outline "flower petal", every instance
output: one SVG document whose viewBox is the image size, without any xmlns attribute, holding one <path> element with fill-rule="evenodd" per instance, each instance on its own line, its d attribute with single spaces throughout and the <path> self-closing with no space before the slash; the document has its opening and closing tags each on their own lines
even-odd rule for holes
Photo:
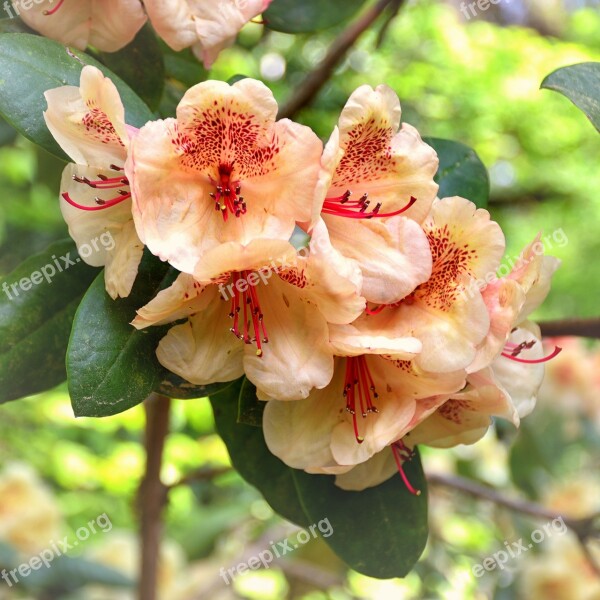
<svg viewBox="0 0 600 600">
<path fill-rule="evenodd" d="M 124 108 L 117 90 L 113 82 L 107 78 L 95 67 L 87 65 L 82 69 L 80 87 L 65 86 L 49 90 L 44 93 L 49 107 L 43 114 L 49 130 L 65 152 L 78 164 L 107 168 L 112 164 L 120 167 L 124 165 L 127 153 L 126 146 L 129 140 L 125 123 Z"/>
<path fill-rule="evenodd" d="M 333 246 L 345 256 L 357 261 L 363 276 L 362 294 L 370 302 L 377 304 L 393 304 L 408 295 L 420 284 L 428 280 L 431 274 L 432 263 L 431 252 L 427 238 L 420 226 L 412 220 L 399 216 L 387 219 L 383 222 L 376 219 L 364 221 L 334 217 L 326 215 L 324 219 L 327 225 Z"/>
<path fill-rule="evenodd" d="M 218 303 L 214 286 L 202 286 L 194 280 L 193 276 L 181 273 L 170 287 L 160 291 L 148 304 L 138 310 L 136 318 L 132 321 L 132 325 L 138 329 L 143 329 L 149 326 L 166 324 L 205 310 L 210 302 Z"/>
<path fill-rule="evenodd" d="M 105 271 L 106 290 L 113 299 L 128 297 L 131 291 L 138 272 L 138 268 L 142 258 L 144 247 L 139 239 L 132 218 L 124 224 L 120 232 L 114 236 L 114 249 L 108 253 Z"/>
<path fill-rule="evenodd" d="M 187 323 L 173 327 L 161 341 L 157 349 L 157 357 L 163 366 L 193 384 L 200 385 L 232 381 L 240 377 L 244 373 L 242 361 L 243 349 L 239 340 L 231 333 L 227 306 L 216 298 L 216 287 L 213 286 L 214 300 L 208 303 L 206 309 L 190 317 Z"/>
<path fill-rule="evenodd" d="M 315 306 L 302 300 L 297 287 L 285 282 L 278 277 L 273 277 L 270 283 L 256 288 L 264 318 L 269 341 L 264 347 L 263 355 L 258 357 L 254 346 L 246 344 L 244 352 L 244 366 L 247 377 L 269 397 L 279 400 L 295 400 L 307 398 L 313 388 L 321 389 L 328 385 L 333 375 L 333 354 L 328 342 L 328 330 L 326 320 Z"/>
<path fill-rule="evenodd" d="M 391 448 L 386 448 L 372 457 L 367 461 L 357 465 L 345 473 L 336 476 L 336 485 L 342 489 L 349 491 L 361 491 L 368 488 L 377 486 L 394 476 L 397 472 L 397 466 Z"/>
<path fill-rule="evenodd" d="M 344 154 L 337 164 L 325 160 L 324 167 L 330 165 L 334 167 L 331 185 L 327 193 L 327 197 L 339 197 L 350 189 L 356 198 L 367 192 L 372 203 L 382 203 L 381 213 L 387 213 L 402 209 L 414 196 L 418 201 L 407 211 L 406 215 L 420 222 L 426 216 L 439 189 L 433 180 L 439 163 L 436 152 L 423 142 L 416 129 L 405 123 L 399 131 L 401 112 L 398 96 L 389 87 L 381 85 L 374 89 L 366 85 L 360 87 L 352 94 L 343 110 L 339 121 L 339 146 Z M 332 145 L 329 149 L 330 156 L 336 156 L 336 141 L 338 133 L 334 132 Z"/>
</svg>

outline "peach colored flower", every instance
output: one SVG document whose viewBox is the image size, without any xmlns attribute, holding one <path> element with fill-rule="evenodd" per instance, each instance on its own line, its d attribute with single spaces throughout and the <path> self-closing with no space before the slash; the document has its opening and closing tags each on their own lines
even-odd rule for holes
<svg viewBox="0 0 600 600">
<path fill-rule="evenodd" d="M 20 9 L 19 14 L 26 24 L 43 35 L 67 45 L 83 50 L 88 46 L 92 46 L 102 51 L 115 52 L 130 43 L 145 23 L 147 18 L 140 0 L 41 0 L 37 0 L 27 9 L 19 3 Z"/>
<path fill-rule="evenodd" d="M 276 122 L 277 105 L 269 89 L 257 80 L 245 79 L 231 86 L 223 82 L 209 81 L 196 85 L 187 92 L 178 106 L 176 119 L 152 122 L 143 127 L 132 143 L 132 151 L 125 170 L 133 185 L 135 223 L 141 238 L 153 253 L 183 272 L 193 274 L 200 259 L 208 251 L 222 243 L 233 242 L 245 245 L 258 238 L 290 240 L 296 221 L 308 221 L 319 172 L 319 159 L 323 145 L 310 129 L 285 119 Z"/>
<path fill-rule="evenodd" d="M 237 35 L 244 25 L 267 9 L 272 0 L 205 0 L 145 0 L 144 4 L 153 26 L 159 35 L 171 48 L 178 51 L 190 46 L 199 59 L 203 61 L 206 68 L 210 68 L 222 50 L 233 44 Z"/>
<path fill-rule="evenodd" d="M 308 256 L 298 252 L 286 241 L 257 239 L 244 246 L 236 242 L 224 243 L 206 254 L 193 275 L 182 274 L 176 282 L 139 311 L 133 325 L 140 329 L 155 324 L 161 324 L 189 316 L 188 321 L 172 328 L 159 344 L 157 355 L 161 364 L 192 383 L 206 384 L 233 380 L 244 374 L 267 396 L 285 400 L 305 399 L 313 388 L 322 388 L 328 385 L 333 373 L 333 351 L 329 343 L 328 322 L 347 323 L 352 321 L 364 310 L 365 300 L 359 296 L 360 272 L 351 261 L 346 260 L 330 246 L 325 225 L 315 227 Z"/>
<path fill-rule="evenodd" d="M 71 235 L 80 249 L 84 244 L 93 251 L 87 256 L 82 254 L 82 259 L 92 266 L 105 266 L 106 289 L 112 298 L 129 296 L 143 252 L 143 245 L 138 238 L 132 216 L 129 182 L 124 172 L 130 133 L 133 129 L 126 125 L 123 105 L 115 85 L 94 66 L 86 66 L 82 69 L 80 87 L 65 86 L 45 92 L 48 108 L 44 115 L 48 128 L 61 147 L 74 162 L 65 168 L 62 179 L 61 209 Z"/>
<path fill-rule="evenodd" d="M 400 127 L 401 110 L 398 96 L 388 87 L 382 84 L 375 89 L 365 85 L 358 88 L 350 97 L 323 154 L 321 175 L 313 209 L 313 221 L 322 216 L 328 227 L 333 245 L 345 255 L 357 261 L 363 273 L 363 294 L 371 303 L 384 304 L 400 301 L 431 275 L 431 255 L 425 234 L 419 226 L 428 213 L 439 188 L 433 179 L 439 163 L 435 150 L 423 142 L 415 127 L 405 124 Z"/>
</svg>

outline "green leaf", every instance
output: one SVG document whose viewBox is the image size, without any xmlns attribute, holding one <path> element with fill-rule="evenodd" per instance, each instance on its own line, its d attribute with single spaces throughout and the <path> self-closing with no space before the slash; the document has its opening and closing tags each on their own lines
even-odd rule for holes
<svg viewBox="0 0 600 600">
<path fill-rule="evenodd" d="M 264 408 L 266 403 L 257 399 L 255 386 L 250 383 L 247 379 L 244 379 L 240 392 L 238 400 L 238 406 L 237 421 L 238 423 L 262 428 Z"/>
<path fill-rule="evenodd" d="M 103 65 L 84 53 L 66 48 L 57 42 L 38 36 L 22 33 L 0 34 L 0 114 L 18 131 L 32 141 L 63 160 L 68 159 L 55 141 L 46 126 L 43 115 L 47 105 L 44 95 L 44 91 L 65 85 L 79 86 L 81 71 L 84 65 L 94 65 L 113 81 L 120 93 L 126 112 L 126 122 L 133 126 L 140 127 L 153 118 L 153 114 L 143 101 L 126 84 Z"/>
<path fill-rule="evenodd" d="M 301 526 L 308 526 L 309 523 L 299 502 L 293 478 L 293 471 L 269 451 L 264 440 L 262 429 L 237 422 L 239 397 L 242 389 L 247 386 L 240 380 L 226 390 L 210 398 L 213 409 L 217 431 L 227 446 L 233 465 L 247 482 L 258 488 L 273 509 L 285 518 Z"/>
<path fill-rule="evenodd" d="M 72 323 L 78 305 L 84 293 L 99 270 L 84 264 L 79 256 L 74 243 L 69 239 L 54 243 L 43 252 L 31 257 L 3 279 L 0 299 L 0 403 L 16 399 L 52 388 L 66 379 L 65 356 Z"/>
<path fill-rule="evenodd" d="M 473 149 L 459 142 L 437 138 L 424 138 L 425 142 L 434 148 L 438 154 L 440 162 L 435 181 L 441 186 L 437 196 L 441 198 L 460 196 L 474 202 L 478 207 L 483 208 L 487 207 L 490 194 L 490 184 L 489 177 L 486 167 Z"/>
<path fill-rule="evenodd" d="M 420 496 L 411 495 L 399 477 L 394 477 L 376 487 L 357 492 L 345 491 L 336 486 L 334 477 L 309 475 L 301 471 L 293 470 L 293 475 L 301 503 L 310 522 L 315 523 L 328 518 L 334 533 L 324 540 L 351 568 L 365 575 L 381 579 L 406 576 L 418 561 L 425 547 L 428 536 L 428 526 L 426 482 L 418 454 L 409 462 L 405 463 L 404 470 L 412 485 L 423 491 Z"/>
<path fill-rule="evenodd" d="M 129 298 L 112 300 L 105 291 L 104 273 L 98 276 L 84 297 L 76 314 L 67 354 L 67 372 L 72 405 L 76 416 L 102 417 L 120 413 L 142 402 L 159 384 L 162 369 L 155 355 L 156 346 L 166 331 L 167 327 L 153 327 L 139 331 L 130 325 L 138 309 L 154 298 L 172 276 L 167 265 L 146 251 L 134 287 Z"/>
<path fill-rule="evenodd" d="M 129 45 L 117 52 L 111 53 L 101 53 L 102 62 L 125 82 L 135 90 L 142 100 L 153 110 L 158 110 L 165 83 L 165 67 L 161 47 L 150 25 L 146 24 L 138 33 L 136 37 Z"/>
<path fill-rule="evenodd" d="M 227 446 L 233 465 L 244 479 L 259 489 L 272 507 L 286 518 L 306 528 L 328 518 L 334 533 L 323 540 L 351 567 L 366 575 L 379 578 L 402 577 L 410 571 L 419 558 L 425 546 L 428 533 L 426 483 L 418 454 L 411 462 L 405 464 L 405 472 L 412 484 L 424 493 L 419 497 L 411 495 L 397 476 L 378 486 L 359 492 L 347 492 L 335 486 L 335 477 L 309 474 L 290 468 L 269 452 L 261 428 L 238 421 L 239 407 L 251 405 L 253 399 L 257 402 L 255 388 L 248 381 L 238 382 L 226 391 L 211 398 L 217 430 Z"/>
<path fill-rule="evenodd" d="M 600 133 L 600 62 L 587 62 L 561 68 L 548 75 L 541 84 L 541 88 L 556 91 L 564 95 L 583 111 L 594 126 Z"/>
<path fill-rule="evenodd" d="M 350 18 L 365 4 L 365 0 L 328 0 L 324 2 L 320 0 L 304 0 L 300 2 L 296 0 L 274 0 L 263 16 L 267 27 L 274 30 L 287 33 L 309 33 L 329 28 Z"/>
</svg>

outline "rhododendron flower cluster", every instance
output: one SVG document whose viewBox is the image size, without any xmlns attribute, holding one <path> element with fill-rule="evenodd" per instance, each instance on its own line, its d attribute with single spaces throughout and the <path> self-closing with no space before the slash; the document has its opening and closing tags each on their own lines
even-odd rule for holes
<svg viewBox="0 0 600 600">
<path fill-rule="evenodd" d="M 190 47 L 207 68 L 213 64 L 221 50 L 233 44 L 238 33 L 244 25 L 267 9 L 272 0 L 170 0 L 115 0 L 36 0 L 35 4 L 26 8 L 15 3 L 13 10 L 18 13 L 26 24 L 43 35 L 84 51 L 88 45 L 107 52 L 118 51 L 131 42 L 148 19 L 160 37 L 173 49 L 178 51 Z"/>
<path fill-rule="evenodd" d="M 505 237 L 488 212 L 462 197 L 437 198 L 437 155 L 412 126 L 402 123 L 399 99 L 390 88 L 362 86 L 352 94 L 326 147 L 309 128 L 286 119 L 277 120 L 277 104 L 268 87 L 249 78 L 230 85 L 212 80 L 194 86 L 181 98 L 175 118 L 149 122 L 139 130 L 127 125 L 117 90 L 95 67 L 84 67 L 79 88 L 65 87 L 47 92 L 49 129 L 72 159 L 62 179 L 61 205 L 73 238 L 80 244 L 103 231 L 110 231 L 117 243 L 112 251 L 92 258 L 94 265 L 106 264 L 106 289 L 113 298 L 130 294 L 144 247 L 180 273 L 173 283 L 140 309 L 132 324 L 137 329 L 173 323 L 156 350 L 160 364 L 191 383 L 202 385 L 232 381 L 244 375 L 256 386 L 258 398 L 266 403 L 263 425 L 267 447 L 288 465 L 311 473 L 334 474 L 339 487 L 356 490 L 376 485 L 399 471 L 410 491 L 417 493 L 404 473 L 403 464 L 412 457 L 417 444 L 447 447 L 480 439 L 497 416 L 516 424 L 533 409 L 546 361 L 560 351 L 543 349 L 539 328 L 527 318 L 546 296 L 558 261 L 533 251 L 539 237 L 523 251 L 523 260 L 504 278 L 495 277 L 505 252 Z M 290 242 L 299 227 L 307 234 L 307 245 L 299 248 Z"/>
</svg>

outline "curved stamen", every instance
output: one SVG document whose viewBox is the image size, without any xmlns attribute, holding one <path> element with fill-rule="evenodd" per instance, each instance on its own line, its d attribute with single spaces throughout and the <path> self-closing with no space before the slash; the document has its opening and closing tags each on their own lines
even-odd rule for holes
<svg viewBox="0 0 600 600">
<path fill-rule="evenodd" d="M 504 351 L 501 355 L 513 361 L 525 364 L 539 364 L 547 362 L 551 360 L 557 356 L 562 351 L 561 347 L 556 346 L 551 354 L 545 357 L 538 359 L 527 359 L 519 358 L 518 355 L 523 349 L 530 349 L 531 347 L 528 343 L 524 343 L 517 347 L 509 353 Z"/>
<path fill-rule="evenodd" d="M 377 218 L 392 217 L 403 213 L 410 209 L 417 199 L 411 196 L 410 200 L 406 206 L 399 210 L 388 213 L 380 213 L 382 203 L 377 203 L 374 208 L 369 210 L 370 202 L 366 193 L 358 201 L 349 201 L 352 193 L 349 189 L 341 197 L 336 197 L 326 198 L 323 205 L 322 212 L 324 214 L 349 218 L 368 219 L 376 217 Z"/>
<path fill-rule="evenodd" d="M 109 178 L 102 174 L 98 174 L 98 180 L 91 180 L 86 177 L 81 177 L 77 175 L 72 176 L 73 180 L 77 182 L 88 186 L 95 189 L 112 189 L 120 187 L 124 185 L 129 185 L 129 180 L 125 177 L 121 177 Z"/>
<path fill-rule="evenodd" d="M 379 397 L 376 391 L 373 379 L 370 373 L 368 365 L 364 356 L 350 357 L 346 359 L 346 367 L 343 396 L 346 400 L 346 411 L 352 415 L 353 425 L 356 441 L 360 444 L 364 442 L 364 437 L 360 436 L 357 417 L 357 410 L 360 410 L 361 415 L 364 419 L 370 414 L 379 412 L 374 402 Z"/>
<path fill-rule="evenodd" d="M 97 197 L 95 198 L 96 206 L 88 206 L 80 204 L 71 199 L 70 195 L 66 192 L 62 194 L 63 199 L 72 206 L 81 210 L 88 211 L 96 211 L 108 209 L 122 202 L 131 198 L 131 194 L 123 190 L 119 191 L 120 196 L 117 197 L 110 200 L 104 200 Z"/>
<path fill-rule="evenodd" d="M 381 313 L 384 309 L 388 307 L 390 305 L 384 304 L 372 309 L 371 309 L 367 306 L 366 310 L 365 308 L 365 313 L 370 316 L 375 316 Z"/>
<path fill-rule="evenodd" d="M 233 321 L 233 325 L 230 331 L 247 344 L 256 344 L 256 356 L 263 357 L 263 345 L 269 342 L 256 288 L 256 282 L 253 286 L 249 277 L 252 272 L 248 271 L 242 271 L 231 274 L 231 283 L 226 289 L 232 293 L 230 317 Z M 243 320 L 243 331 L 240 331 L 240 315 Z M 251 329 L 254 334 L 252 338 L 250 334 Z M 241 293 L 240 288 L 246 290 Z M 238 284 L 239 280 L 243 283 Z"/>
<path fill-rule="evenodd" d="M 61 7 L 64 2 L 64 0 L 60 0 L 57 6 L 50 10 L 44 10 L 43 13 L 45 16 L 49 16 L 55 14 Z"/>
<path fill-rule="evenodd" d="M 415 456 L 415 452 L 407 447 L 402 440 L 400 440 L 392 444 L 392 450 L 399 473 L 401 476 L 406 487 L 410 493 L 417 496 L 421 496 L 421 490 L 415 489 L 411 484 L 406 475 L 403 467 L 403 463 L 410 460 Z"/>
</svg>

